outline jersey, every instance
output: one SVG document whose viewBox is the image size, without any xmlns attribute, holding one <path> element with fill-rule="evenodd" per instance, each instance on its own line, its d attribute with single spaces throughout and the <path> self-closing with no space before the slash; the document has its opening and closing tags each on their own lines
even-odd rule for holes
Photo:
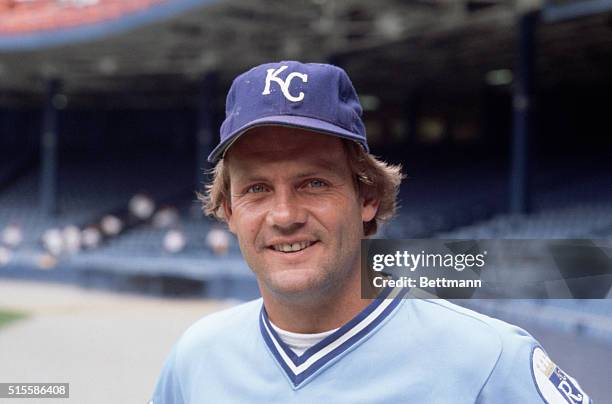
<svg viewBox="0 0 612 404">
<path fill-rule="evenodd" d="M 376 299 L 349 322 L 298 356 L 279 337 L 271 326 L 261 299 L 256 300 L 207 316 L 188 329 L 173 348 L 160 375 L 152 400 L 152 404 L 217 403 L 305 403 L 320 402 L 345 403 L 380 403 L 403 402 L 434 403 L 540 403 L 585 404 L 591 401 L 575 381 L 553 363 L 535 339 L 522 329 L 442 300 L 404 299 Z"/>
</svg>

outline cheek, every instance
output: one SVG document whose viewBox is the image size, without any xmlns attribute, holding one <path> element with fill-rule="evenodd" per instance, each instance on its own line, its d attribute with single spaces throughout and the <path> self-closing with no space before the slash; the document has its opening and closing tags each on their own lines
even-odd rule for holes
<svg viewBox="0 0 612 404">
<path fill-rule="evenodd" d="M 250 248 L 254 248 L 258 234 L 259 225 L 260 221 L 254 212 L 244 212 L 241 210 L 235 210 L 232 216 L 230 224 L 233 228 L 234 233 L 238 239 L 241 249 Z"/>
<path fill-rule="evenodd" d="M 362 220 L 362 216 L 359 204 L 355 200 L 346 198 L 344 199 L 339 199 L 324 203 L 318 204 L 316 209 L 313 210 L 313 215 L 320 223 L 324 227 L 331 233 L 336 233 L 335 236 L 339 241 L 343 239 L 361 238 L 363 225 Z"/>
</svg>

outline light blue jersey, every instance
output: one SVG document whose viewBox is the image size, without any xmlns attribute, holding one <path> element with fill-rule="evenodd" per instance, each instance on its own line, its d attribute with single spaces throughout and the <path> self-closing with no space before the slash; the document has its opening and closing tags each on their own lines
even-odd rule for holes
<svg viewBox="0 0 612 404">
<path fill-rule="evenodd" d="M 531 336 L 521 329 L 441 300 L 401 299 L 376 299 L 351 321 L 298 357 L 284 344 L 270 325 L 261 299 L 207 316 L 188 329 L 173 349 L 161 374 L 152 400 L 154 404 L 211 403 L 456 403 L 590 403 L 589 399 L 576 382 L 555 365 Z"/>
</svg>

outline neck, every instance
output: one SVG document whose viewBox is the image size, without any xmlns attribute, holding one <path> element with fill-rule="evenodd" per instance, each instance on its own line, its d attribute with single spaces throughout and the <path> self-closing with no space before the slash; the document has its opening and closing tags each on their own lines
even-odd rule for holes
<svg viewBox="0 0 612 404">
<path fill-rule="evenodd" d="M 275 294 L 260 283 L 260 288 L 267 314 L 271 322 L 283 330 L 299 333 L 318 333 L 338 328 L 348 322 L 366 307 L 373 300 L 369 299 L 362 299 L 361 295 L 359 271 L 354 271 L 353 276 L 337 288 L 330 288 L 321 293 L 316 293 L 307 298 L 299 298 Z"/>
</svg>

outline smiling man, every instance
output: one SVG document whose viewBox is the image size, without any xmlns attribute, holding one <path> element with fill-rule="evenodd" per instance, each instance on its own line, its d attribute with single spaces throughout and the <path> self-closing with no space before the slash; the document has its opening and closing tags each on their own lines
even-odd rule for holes
<svg viewBox="0 0 612 404">
<path fill-rule="evenodd" d="M 226 222 L 238 239 L 244 258 L 256 276 L 262 298 L 203 318 L 185 332 L 172 351 L 161 374 L 152 400 L 154 404 L 189 403 L 311 403 L 324 401 L 332 403 L 381 403 L 404 402 L 435 403 L 586 403 L 590 401 L 577 382 L 557 367 L 529 334 L 513 326 L 439 300 L 402 299 L 399 291 L 387 290 L 374 300 L 361 297 L 360 240 L 375 234 L 379 225 L 393 216 L 401 175 L 400 168 L 380 161 L 369 153 L 358 97 L 345 71 L 332 65 L 281 62 L 256 67 L 236 78 L 227 97 L 226 118 L 221 128 L 221 141 L 208 158 L 216 164 L 213 181 L 203 198 L 206 212 Z"/>
</svg>

